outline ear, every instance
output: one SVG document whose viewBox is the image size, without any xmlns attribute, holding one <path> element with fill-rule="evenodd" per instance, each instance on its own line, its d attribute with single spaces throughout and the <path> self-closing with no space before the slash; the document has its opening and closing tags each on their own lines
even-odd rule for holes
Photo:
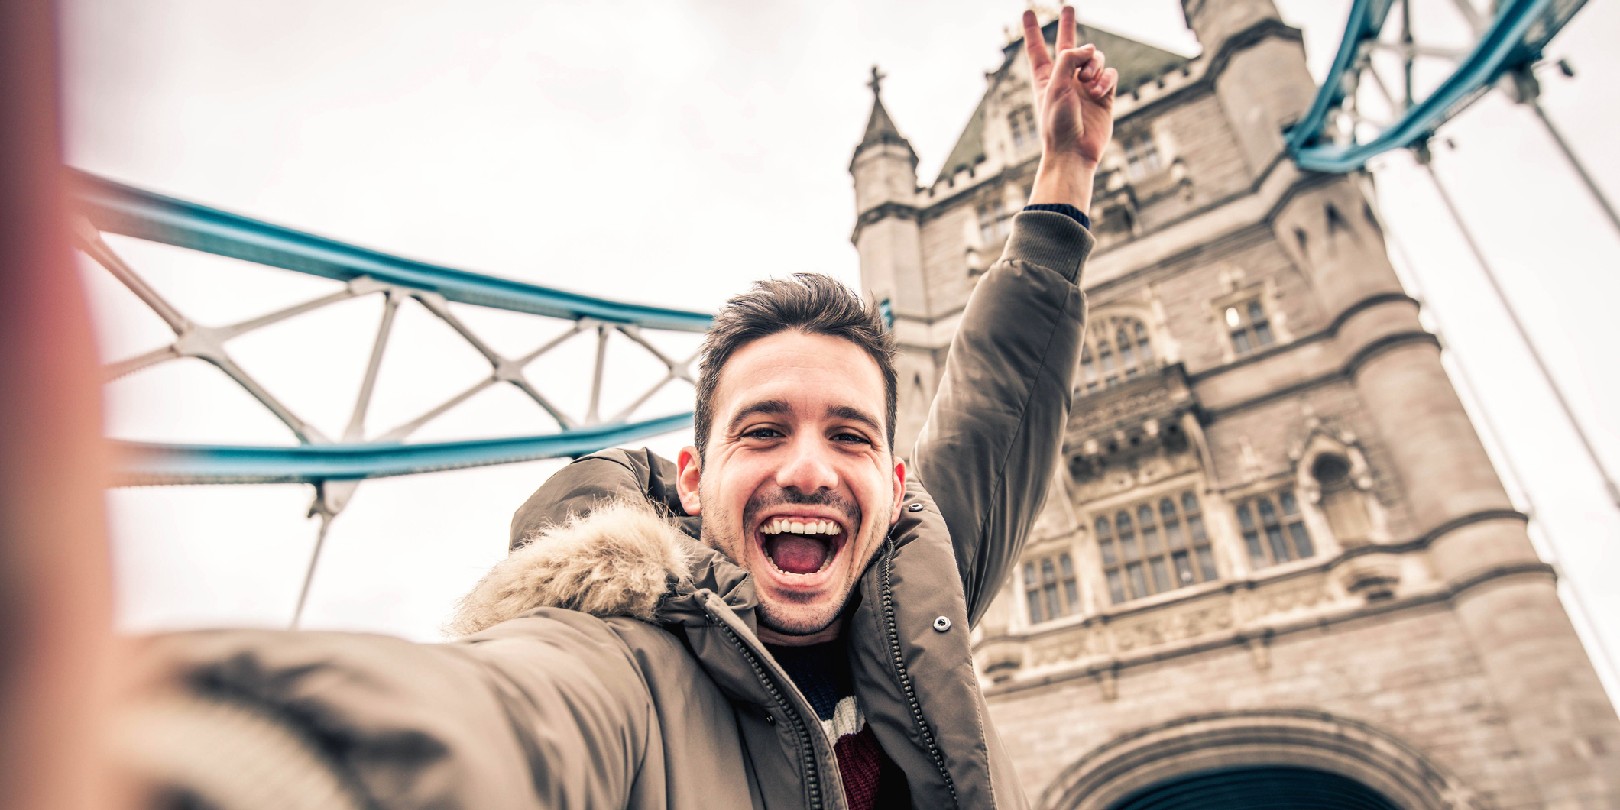
<svg viewBox="0 0 1620 810">
<path fill-rule="evenodd" d="M 895 456 L 893 478 L 894 494 L 890 525 L 893 526 L 898 520 L 902 512 L 906 477 L 907 472 L 905 462 L 899 458 Z"/>
<path fill-rule="evenodd" d="M 695 447 L 688 446 L 681 449 L 677 458 L 677 474 L 676 481 L 678 493 L 682 507 L 688 515 L 697 516 L 701 511 L 700 489 L 701 475 L 701 464 Z"/>
</svg>

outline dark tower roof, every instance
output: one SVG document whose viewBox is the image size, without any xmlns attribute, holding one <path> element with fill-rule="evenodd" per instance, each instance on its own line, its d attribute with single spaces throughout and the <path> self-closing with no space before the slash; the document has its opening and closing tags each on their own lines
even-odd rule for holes
<svg viewBox="0 0 1620 810">
<path fill-rule="evenodd" d="M 904 141 L 897 128 L 881 101 L 880 97 L 875 96 L 873 106 L 861 144 L 863 146 L 876 143 Z"/>
<path fill-rule="evenodd" d="M 1107 56 L 1107 64 L 1119 72 L 1118 92 L 1123 94 L 1172 70 L 1179 69 L 1191 62 L 1190 58 L 1107 30 L 1079 23 L 1079 36 L 1076 42 L 1096 44 Z M 939 178 L 949 177 L 961 169 L 973 166 L 985 157 L 983 134 L 989 91 L 988 87 L 955 145 L 942 165 Z M 1004 59 L 996 73 L 1003 76 L 1014 59 L 1023 58 L 1023 40 L 1021 36 L 1004 47 Z M 1043 26 L 1043 36 L 1050 48 L 1055 47 L 1058 20 L 1054 19 Z"/>
<path fill-rule="evenodd" d="M 862 139 L 855 149 L 856 154 L 871 146 L 886 144 L 902 145 L 910 154 L 914 165 L 918 159 L 908 140 L 902 136 L 882 103 L 880 92 L 883 75 L 874 64 L 872 70 L 872 79 L 868 85 L 873 91 L 874 96 L 872 109 Z"/>
</svg>

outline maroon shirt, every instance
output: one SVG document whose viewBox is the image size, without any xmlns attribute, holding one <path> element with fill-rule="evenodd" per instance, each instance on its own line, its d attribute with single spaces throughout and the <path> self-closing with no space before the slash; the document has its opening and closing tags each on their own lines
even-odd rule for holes
<svg viewBox="0 0 1620 810">
<path fill-rule="evenodd" d="M 847 803 L 851 810 L 868 810 L 909 806 L 909 795 L 904 774 L 883 751 L 856 701 L 846 644 L 836 641 L 801 647 L 766 646 L 815 711 L 834 747 Z"/>
</svg>

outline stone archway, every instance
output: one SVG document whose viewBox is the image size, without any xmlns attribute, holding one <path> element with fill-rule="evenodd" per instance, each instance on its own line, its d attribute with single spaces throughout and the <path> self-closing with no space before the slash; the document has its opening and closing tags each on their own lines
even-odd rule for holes
<svg viewBox="0 0 1620 810">
<path fill-rule="evenodd" d="M 1117 810 L 1125 800 L 1146 795 L 1156 788 L 1203 775 L 1265 769 L 1296 769 L 1330 775 L 1362 785 L 1369 796 L 1382 797 L 1399 810 L 1482 810 L 1484 806 L 1470 800 L 1469 793 L 1411 746 L 1369 724 L 1313 710 L 1258 710 L 1194 715 L 1130 732 L 1090 752 L 1061 772 L 1040 797 L 1039 806 L 1053 810 Z"/>
<path fill-rule="evenodd" d="M 1248 766 L 1207 771 L 1180 777 L 1148 787 L 1114 804 L 1109 810 L 1302 810 L 1403 810 L 1388 798 L 1359 782 L 1341 775 L 1316 769 L 1287 766 Z"/>
</svg>

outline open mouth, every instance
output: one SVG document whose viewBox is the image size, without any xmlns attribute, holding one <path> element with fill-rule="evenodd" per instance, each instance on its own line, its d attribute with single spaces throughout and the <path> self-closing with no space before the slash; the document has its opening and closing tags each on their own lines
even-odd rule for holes
<svg viewBox="0 0 1620 810">
<path fill-rule="evenodd" d="M 766 557 L 779 572 L 789 575 L 807 576 L 823 572 L 833 563 L 844 544 L 846 532 L 835 520 L 814 517 L 779 516 L 766 519 L 759 527 L 760 545 Z"/>
</svg>

